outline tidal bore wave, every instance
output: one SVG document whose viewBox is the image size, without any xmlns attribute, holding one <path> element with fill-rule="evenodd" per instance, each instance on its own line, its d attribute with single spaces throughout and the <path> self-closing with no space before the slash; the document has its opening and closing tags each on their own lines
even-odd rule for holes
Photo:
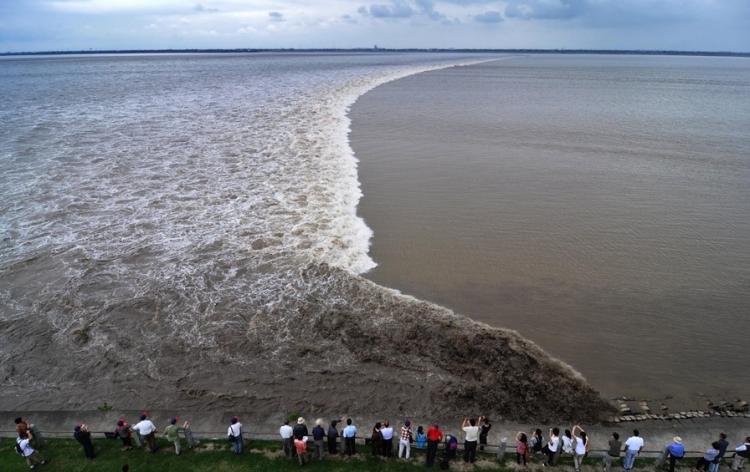
<svg viewBox="0 0 750 472">
<path fill-rule="evenodd" d="M 107 402 L 121 408 L 231 409 L 248 402 L 261 411 L 386 411 L 446 415 L 459 403 L 514 417 L 594 417 L 607 406 L 579 375 L 513 332 L 491 328 L 371 283 L 357 276 L 375 266 L 367 252 L 372 233 L 356 212 L 360 194 L 356 160 L 348 142 L 348 109 L 359 96 L 379 84 L 412 74 L 476 60 L 448 58 L 353 66 L 334 56 L 311 68 L 289 59 L 262 57 L 253 62 L 242 56 L 227 59 L 139 58 L 102 60 L 74 59 L 57 63 L 12 62 L 6 87 L 15 101 L 0 113 L 0 158 L 5 168 L 0 185 L 0 302 L 0 376 L 3 380 L 0 408 L 86 409 Z"/>
</svg>

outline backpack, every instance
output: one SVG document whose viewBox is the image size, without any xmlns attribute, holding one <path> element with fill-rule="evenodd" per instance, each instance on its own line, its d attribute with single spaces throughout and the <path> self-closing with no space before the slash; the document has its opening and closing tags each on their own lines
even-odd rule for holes
<svg viewBox="0 0 750 472">
<path fill-rule="evenodd" d="M 22 449 L 20 445 L 20 441 L 17 441 L 15 445 L 15 450 L 17 454 L 23 457 L 24 457 L 23 449 Z"/>
<path fill-rule="evenodd" d="M 542 451 L 543 447 L 542 446 L 542 442 L 538 436 L 534 435 L 532 437 L 532 450 L 534 453 Z"/>
</svg>

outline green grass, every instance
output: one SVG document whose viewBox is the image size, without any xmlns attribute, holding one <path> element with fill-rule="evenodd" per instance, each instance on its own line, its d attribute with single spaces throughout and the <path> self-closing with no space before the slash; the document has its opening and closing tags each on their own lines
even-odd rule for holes
<svg viewBox="0 0 750 472">
<path fill-rule="evenodd" d="M 120 451 L 120 440 L 98 439 L 94 441 L 97 457 L 93 460 L 86 459 L 79 444 L 71 439 L 48 439 L 44 448 L 39 451 L 50 463 L 37 469 L 44 471 L 104 471 L 119 472 L 123 464 L 128 464 L 132 472 L 193 471 L 229 472 L 236 471 L 299 471 L 299 465 L 281 456 L 279 441 L 251 441 L 246 444 L 245 453 L 239 457 L 231 453 L 229 441 L 204 441 L 194 450 L 188 450 L 183 440 L 183 453 L 175 457 L 171 443 L 159 441 L 160 449 L 154 455 L 138 448 L 128 451 Z M 373 457 L 368 448 L 358 445 L 358 455 L 354 458 L 328 457 L 321 463 L 311 459 L 303 469 L 314 471 L 411 471 L 424 470 L 424 452 L 413 449 L 410 463 L 393 459 L 385 460 Z M 0 442 L 0 472 L 20 472 L 29 470 L 24 459 L 15 453 L 15 439 L 3 438 Z M 509 472 L 520 470 L 493 463 L 494 455 L 487 454 L 480 457 L 483 463 L 476 470 L 487 471 Z M 573 470 L 567 459 L 556 470 Z M 586 462 L 599 470 L 598 460 L 590 459 Z M 464 469 L 457 461 L 452 469 Z M 508 460 L 515 460 L 515 455 L 507 454 Z M 643 467 L 648 461 L 638 460 Z M 432 470 L 441 470 L 437 466 Z"/>
</svg>

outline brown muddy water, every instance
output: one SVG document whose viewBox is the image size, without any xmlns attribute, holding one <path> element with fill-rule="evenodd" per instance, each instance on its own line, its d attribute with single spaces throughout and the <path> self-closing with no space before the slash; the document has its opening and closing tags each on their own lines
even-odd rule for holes
<svg viewBox="0 0 750 472">
<path fill-rule="evenodd" d="M 358 210 L 374 233 L 370 254 L 378 266 L 367 274 L 373 281 L 446 306 L 492 325 L 513 328 L 575 367 L 608 398 L 623 395 L 652 400 L 673 398 L 672 403 L 702 405 L 705 400 L 749 398 L 750 371 L 747 367 L 750 280 L 750 61 L 743 58 L 605 56 L 533 56 L 423 73 L 380 86 L 359 99 L 352 110 L 352 146 L 359 160 L 359 175 L 364 195 Z"/>
</svg>

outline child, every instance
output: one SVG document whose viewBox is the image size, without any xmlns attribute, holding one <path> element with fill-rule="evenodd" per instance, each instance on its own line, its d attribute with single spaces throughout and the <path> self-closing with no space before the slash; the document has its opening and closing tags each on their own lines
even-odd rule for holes
<svg viewBox="0 0 750 472">
<path fill-rule="evenodd" d="M 526 467 L 529 453 L 528 439 L 526 434 L 522 432 L 518 432 L 516 436 L 516 453 L 517 463 Z"/>
</svg>

